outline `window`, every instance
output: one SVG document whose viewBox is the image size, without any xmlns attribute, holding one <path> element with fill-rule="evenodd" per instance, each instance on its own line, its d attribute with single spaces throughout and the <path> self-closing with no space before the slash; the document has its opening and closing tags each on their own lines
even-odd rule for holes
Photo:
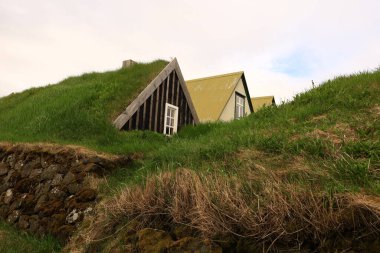
<svg viewBox="0 0 380 253">
<path fill-rule="evenodd" d="M 175 106 L 168 103 L 166 103 L 165 112 L 164 132 L 164 134 L 170 136 L 177 132 L 178 114 L 178 107 Z"/>
<path fill-rule="evenodd" d="M 245 97 L 237 93 L 235 95 L 235 119 L 237 119 L 243 117 L 245 114 Z"/>
</svg>

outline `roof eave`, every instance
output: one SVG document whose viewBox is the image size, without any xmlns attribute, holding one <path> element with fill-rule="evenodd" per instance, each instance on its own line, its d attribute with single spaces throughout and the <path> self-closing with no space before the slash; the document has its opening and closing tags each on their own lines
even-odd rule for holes
<svg viewBox="0 0 380 253">
<path fill-rule="evenodd" d="M 252 114 L 253 111 L 254 112 L 252 103 L 249 91 L 245 77 L 244 72 L 243 72 L 241 77 L 242 79 L 244 88 L 246 93 L 248 97 L 248 99 L 247 100 Z"/>
</svg>

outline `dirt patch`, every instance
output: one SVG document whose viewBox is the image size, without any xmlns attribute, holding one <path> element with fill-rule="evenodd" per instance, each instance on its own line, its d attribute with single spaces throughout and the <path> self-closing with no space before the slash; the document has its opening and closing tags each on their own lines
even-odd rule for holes
<svg viewBox="0 0 380 253">
<path fill-rule="evenodd" d="M 332 126 L 331 131 L 335 131 L 334 132 L 339 134 L 340 135 L 343 142 L 354 141 L 355 141 L 359 138 L 358 137 L 354 129 L 347 124 L 345 123 L 337 123 L 333 128 Z"/>
<path fill-rule="evenodd" d="M 349 142 L 358 140 L 358 137 L 354 129 L 351 128 L 348 124 L 344 123 L 339 123 L 331 127 L 326 130 L 316 129 L 303 135 L 298 135 L 300 134 L 295 135 L 290 138 L 291 141 L 296 141 L 302 138 L 303 137 L 308 137 L 320 139 L 324 140 L 329 141 L 335 145 L 340 145 L 345 142 Z"/>
<path fill-rule="evenodd" d="M 315 116 L 311 118 L 311 121 L 314 122 L 318 122 L 326 119 L 327 117 L 327 115 L 326 114 L 322 114 L 322 115 Z"/>
<path fill-rule="evenodd" d="M 318 129 L 316 129 L 311 132 L 306 134 L 305 136 L 313 138 L 321 139 L 330 141 L 331 142 L 336 145 L 341 144 L 342 142 L 341 138 L 335 134 L 330 132 L 325 131 Z"/>
<path fill-rule="evenodd" d="M 377 104 L 375 104 L 370 110 L 371 113 L 378 117 L 380 117 L 380 106 Z"/>
</svg>

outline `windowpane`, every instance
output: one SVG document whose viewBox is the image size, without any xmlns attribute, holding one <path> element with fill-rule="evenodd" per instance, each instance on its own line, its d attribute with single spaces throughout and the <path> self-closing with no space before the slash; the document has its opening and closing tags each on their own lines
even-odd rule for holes
<svg viewBox="0 0 380 253">
<path fill-rule="evenodd" d="M 177 131 L 177 127 L 175 128 L 174 128 L 176 124 L 175 123 L 177 120 L 178 122 L 178 115 L 177 111 L 178 109 L 176 106 L 166 103 L 166 113 L 164 121 L 164 134 L 168 135 L 172 135 Z"/>
<path fill-rule="evenodd" d="M 235 116 L 236 118 L 240 118 L 244 116 L 244 110 L 245 98 L 242 96 L 236 93 L 235 102 L 236 100 L 235 109 Z"/>
</svg>

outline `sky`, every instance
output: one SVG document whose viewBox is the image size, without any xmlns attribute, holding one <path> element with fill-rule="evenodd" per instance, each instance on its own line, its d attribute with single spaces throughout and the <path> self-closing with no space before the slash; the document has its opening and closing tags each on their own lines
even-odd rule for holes
<svg viewBox="0 0 380 253">
<path fill-rule="evenodd" d="M 86 72 L 114 70 L 121 67 L 122 60 L 131 59 L 142 62 L 149 62 L 156 59 L 167 59 L 177 58 L 185 79 L 190 79 L 244 70 L 251 97 L 259 96 L 275 95 L 277 102 L 289 100 L 296 94 L 311 88 L 311 79 L 317 85 L 336 76 L 374 69 L 380 66 L 380 0 L 249 0 L 219 1 L 209 0 L 164 0 L 158 1 L 102 0 L 0 0 L 0 97 L 32 87 L 41 86 L 57 82 L 69 76 L 79 75 Z"/>
</svg>

